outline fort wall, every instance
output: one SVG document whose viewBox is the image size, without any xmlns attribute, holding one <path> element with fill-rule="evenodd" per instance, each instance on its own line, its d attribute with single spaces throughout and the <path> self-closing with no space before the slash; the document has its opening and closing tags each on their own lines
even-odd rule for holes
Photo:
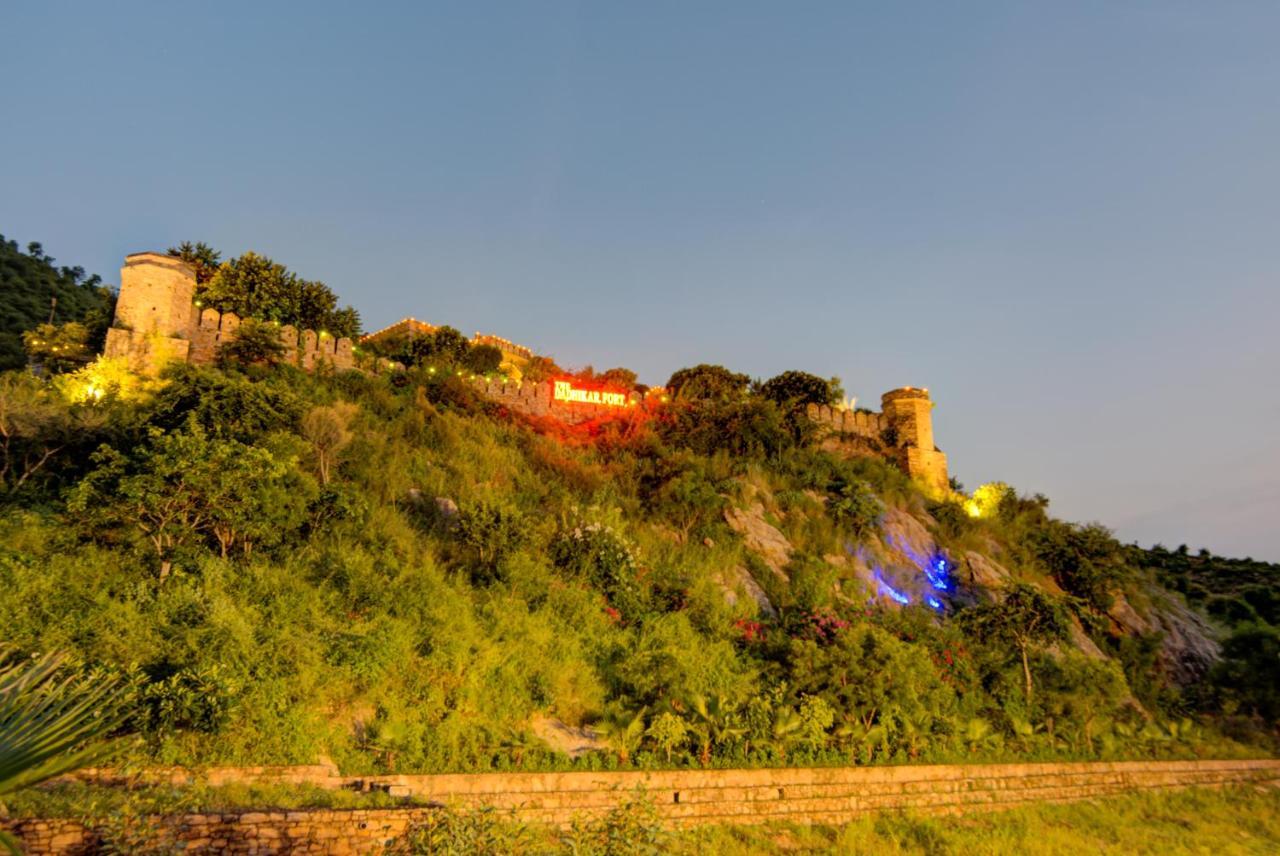
<svg viewBox="0 0 1280 856">
<path fill-rule="evenodd" d="M 536 418 L 552 417 L 569 424 L 580 424 L 598 419 L 615 417 L 640 403 L 640 396 L 633 392 L 627 396 L 627 405 L 623 406 L 559 401 L 553 397 L 551 383 L 546 381 L 540 382 L 509 381 L 478 379 L 474 382 L 481 395 L 517 413 Z"/>
<path fill-rule="evenodd" d="M 761 823 L 838 824 L 879 813 L 908 810 L 937 814 L 958 814 L 1006 809 L 1035 802 L 1064 802 L 1105 797 L 1127 791 L 1280 783 L 1280 760 L 1195 761 L 859 767 L 437 775 L 346 778 L 309 767 L 306 774 L 285 779 L 325 788 L 380 789 L 418 802 L 414 807 L 362 810 L 229 811 L 139 818 L 136 832 L 151 846 L 194 854 L 337 853 L 352 854 L 379 853 L 445 806 L 466 812 L 491 807 L 515 821 L 564 827 L 576 820 L 596 819 L 632 799 L 648 799 L 666 827 Z M 28 855 L 102 853 L 118 826 L 97 826 L 74 819 L 30 819 L 0 821 L 0 826 L 20 838 Z M 278 773 L 231 775 L 208 776 L 210 783 L 282 781 Z"/>
<path fill-rule="evenodd" d="M 105 356 L 123 358 L 137 371 L 155 375 L 168 361 L 186 361 L 202 365 L 213 361 L 221 347 L 235 339 L 244 320 L 235 314 L 201 306 L 194 300 L 196 275 L 192 266 L 168 255 L 147 252 L 128 255 L 121 273 L 121 285 L 113 324 L 107 335 Z M 882 395 L 882 413 L 876 413 L 810 405 L 808 415 L 836 448 L 851 437 L 892 457 L 904 471 L 940 491 L 948 487 L 946 456 L 934 444 L 931 401 L 927 390 L 905 386 Z M 555 401 L 550 383 L 478 380 L 481 394 L 515 412 L 534 417 L 552 417 L 573 425 L 618 415 L 625 407 L 580 402 Z M 322 331 L 300 330 L 286 324 L 279 327 L 279 338 L 285 352 L 284 361 L 310 372 L 325 365 L 339 370 L 356 368 L 355 345 L 349 338 L 335 338 Z M 507 356 L 527 360 L 533 352 L 495 336 L 478 334 L 472 341 L 499 346 Z M 373 337 L 400 331 L 415 333 L 436 329 L 426 323 L 407 318 Z M 626 401 L 628 407 L 642 403 L 633 392 Z"/>
<path fill-rule="evenodd" d="M 882 412 L 852 411 L 827 406 L 809 405 L 807 411 L 809 418 L 817 424 L 824 436 L 820 438 L 838 447 L 849 438 L 856 438 L 881 448 L 908 474 L 923 481 L 935 490 L 945 491 L 949 485 L 946 456 L 935 446 L 932 422 L 933 404 L 925 388 L 903 387 L 885 393 L 882 397 Z"/>
<path fill-rule="evenodd" d="M 196 281 L 194 269 L 178 259 L 160 253 L 139 253 L 128 256 L 121 272 L 121 285 L 112 327 L 108 332 L 104 356 L 126 359 L 135 370 L 154 375 L 168 362 L 180 360 L 204 365 L 213 361 L 222 345 L 234 340 L 243 320 L 233 312 L 222 313 L 212 308 L 203 308 L 194 299 Z M 284 361 L 309 371 L 325 364 L 338 369 L 355 368 L 355 349 L 350 338 L 335 338 L 322 331 L 302 330 L 286 325 L 279 327 L 279 337 L 284 349 Z"/>
</svg>

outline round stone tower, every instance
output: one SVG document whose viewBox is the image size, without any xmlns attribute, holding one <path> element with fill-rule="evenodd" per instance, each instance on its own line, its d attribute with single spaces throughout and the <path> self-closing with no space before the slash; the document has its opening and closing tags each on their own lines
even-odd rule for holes
<svg viewBox="0 0 1280 856">
<path fill-rule="evenodd" d="M 932 423 L 933 404 L 926 388 L 902 387 L 885 393 L 882 397 L 882 412 L 895 432 L 900 465 L 913 477 L 918 477 L 936 490 L 945 491 L 949 485 L 945 455 L 935 446 Z"/>
<path fill-rule="evenodd" d="M 189 332 L 196 281 L 194 268 L 180 259 L 159 253 L 146 252 L 127 255 L 122 271 L 114 325 L 145 334 L 154 333 L 164 337 L 186 337 Z"/>
<path fill-rule="evenodd" d="M 108 330 L 104 355 L 110 358 L 124 358 L 137 371 L 156 373 L 169 360 L 186 360 L 189 350 L 193 316 L 193 299 L 196 282 L 194 268 L 179 259 L 160 253 L 145 252 L 128 255 L 121 271 L 120 287 L 112 327 Z"/>
</svg>

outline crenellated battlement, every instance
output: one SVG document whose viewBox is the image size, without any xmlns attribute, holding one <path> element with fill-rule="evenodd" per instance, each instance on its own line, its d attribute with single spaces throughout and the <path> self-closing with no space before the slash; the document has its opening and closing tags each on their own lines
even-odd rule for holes
<svg viewBox="0 0 1280 856">
<path fill-rule="evenodd" d="M 837 434 L 853 435 L 869 439 L 879 440 L 886 429 L 890 428 L 890 421 L 884 414 L 860 410 L 850 410 L 810 404 L 807 409 L 807 414 L 811 420 Z"/>
<path fill-rule="evenodd" d="M 848 438 L 859 438 L 884 448 L 905 472 L 924 481 L 937 490 L 946 490 L 949 484 L 946 456 L 934 444 L 932 421 L 933 403 L 926 388 L 902 387 L 885 393 L 882 397 L 882 412 L 857 411 L 810 404 L 806 413 L 825 434 L 824 439 L 837 447 Z"/>
<path fill-rule="evenodd" d="M 554 392 L 555 381 L 531 382 L 476 379 L 475 383 L 479 392 L 487 398 L 516 412 L 535 417 L 550 416 L 569 424 L 579 424 L 597 419 L 614 417 L 640 404 L 640 396 L 635 393 L 616 393 L 625 399 L 624 405 L 561 400 L 556 398 Z"/>
<path fill-rule="evenodd" d="M 214 361 L 221 347 L 236 338 L 244 320 L 235 313 L 200 306 L 195 299 L 195 269 L 178 259 L 158 253 L 138 253 L 126 257 L 113 326 L 108 332 L 105 356 L 125 358 L 135 370 L 155 375 L 165 363 L 177 360 L 203 365 Z M 931 412 L 933 405 L 926 388 L 902 387 L 882 395 L 882 413 L 809 405 L 808 416 L 819 426 L 823 442 L 848 449 L 855 438 L 863 441 L 862 446 L 893 457 L 904 471 L 941 491 L 948 487 L 946 456 L 934 444 Z M 481 395 L 514 411 L 533 417 L 552 417 L 571 425 L 615 417 L 642 403 L 640 395 L 605 389 L 578 389 L 567 379 L 536 383 L 508 380 L 475 379 Z M 339 370 L 355 368 L 355 346 L 350 338 L 336 338 L 323 332 L 284 325 L 278 327 L 286 362 L 309 372 L 326 365 Z M 497 345 L 506 354 L 528 359 L 532 352 L 497 336 L 477 334 L 472 342 Z M 414 319 L 406 319 L 368 339 L 401 331 L 412 333 L 436 328 Z"/>
<path fill-rule="evenodd" d="M 221 346 L 235 339 L 243 320 L 235 313 L 203 307 L 195 299 L 195 271 L 179 259 L 157 253 L 139 253 L 128 256 L 121 272 L 121 285 L 112 327 L 108 332 L 105 357 L 126 358 L 137 371 L 154 374 L 166 363 L 176 360 L 200 364 L 213 362 Z M 299 331 L 291 325 L 279 326 L 280 341 L 285 350 L 284 361 L 308 371 L 327 364 L 337 369 L 354 369 L 355 353 L 352 341 L 312 330 Z"/>
</svg>

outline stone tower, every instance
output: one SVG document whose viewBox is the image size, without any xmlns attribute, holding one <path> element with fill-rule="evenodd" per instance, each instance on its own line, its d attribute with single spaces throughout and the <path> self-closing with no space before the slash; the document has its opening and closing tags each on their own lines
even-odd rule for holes
<svg viewBox="0 0 1280 856">
<path fill-rule="evenodd" d="M 128 359 L 132 368 L 154 374 L 167 360 L 187 360 L 192 327 L 193 297 L 196 283 L 194 268 L 179 259 L 163 254 L 147 252 L 128 255 L 121 271 L 120 287 L 114 320 L 106 341 L 105 356 Z"/>
<path fill-rule="evenodd" d="M 939 491 L 947 490 L 949 483 L 945 454 L 935 447 L 932 424 L 932 402 L 926 389 L 903 387 L 885 393 L 882 397 L 882 411 L 890 426 L 896 432 L 899 463 L 907 473 L 922 480 Z"/>
</svg>

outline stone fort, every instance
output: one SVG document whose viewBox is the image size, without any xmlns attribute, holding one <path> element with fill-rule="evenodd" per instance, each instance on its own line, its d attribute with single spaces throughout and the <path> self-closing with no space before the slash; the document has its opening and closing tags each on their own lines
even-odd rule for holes
<svg viewBox="0 0 1280 856">
<path fill-rule="evenodd" d="M 126 359 L 132 369 L 153 375 L 168 361 L 184 361 L 201 364 L 212 362 L 220 346 L 234 339 L 243 320 L 232 312 L 221 313 L 212 308 L 202 308 L 195 299 L 195 269 L 179 259 L 163 254 L 147 252 L 128 255 L 121 271 L 120 287 L 113 324 L 108 331 L 104 356 Z M 298 330 L 289 324 L 279 327 L 280 340 L 285 349 L 284 360 L 309 371 L 325 363 L 336 369 L 355 369 L 354 346 L 349 338 L 335 338 L 322 331 Z"/>
<path fill-rule="evenodd" d="M 179 259 L 156 252 L 129 254 L 122 269 L 115 317 L 106 339 L 105 357 L 125 359 L 133 370 L 153 375 L 169 361 L 211 363 L 220 346 L 234 339 L 243 320 L 234 313 L 201 307 L 195 299 L 195 269 Z M 927 389 L 903 387 L 884 393 L 881 413 L 810 405 L 807 414 L 819 427 L 821 444 L 833 451 L 885 455 L 907 473 L 940 491 L 948 488 L 947 457 L 935 446 L 932 423 L 932 403 Z M 480 394 L 515 412 L 534 417 L 548 417 L 572 424 L 615 418 L 626 412 L 652 408 L 656 402 L 627 391 L 604 400 L 575 389 L 576 395 L 557 395 L 556 382 L 495 381 L 476 377 L 475 383 Z M 349 338 L 334 338 L 323 331 L 301 330 L 285 324 L 278 329 L 287 362 L 307 371 L 325 367 L 334 370 L 358 369 L 355 345 Z M 496 336 L 477 334 L 471 341 L 500 347 L 507 363 L 518 366 L 528 362 L 534 352 Z M 408 318 L 364 339 L 373 339 L 392 332 L 429 333 L 436 327 Z"/>
</svg>

